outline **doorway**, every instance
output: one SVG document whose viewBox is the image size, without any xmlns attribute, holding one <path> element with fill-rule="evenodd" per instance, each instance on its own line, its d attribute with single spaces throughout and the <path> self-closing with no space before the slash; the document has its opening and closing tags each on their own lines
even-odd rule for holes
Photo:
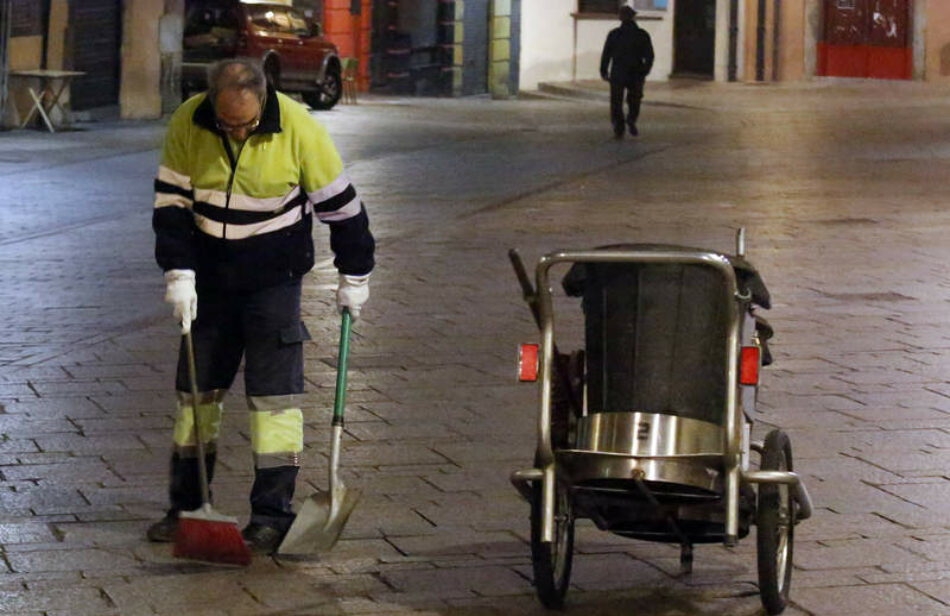
<svg viewBox="0 0 950 616">
<path fill-rule="evenodd" d="M 913 57 L 909 0 L 824 0 L 822 14 L 823 20 L 822 39 L 818 44 L 818 74 L 824 76 L 890 79 L 911 79 L 913 69 Z"/>
<path fill-rule="evenodd" d="M 70 0 L 69 5 L 69 38 L 71 47 L 72 69 L 85 72 L 84 76 L 73 81 L 70 90 L 70 106 L 74 111 L 119 104 L 120 53 L 122 18 L 122 0 Z"/>
<path fill-rule="evenodd" d="M 674 57 L 673 76 L 689 76 L 713 79 L 714 69 L 716 13 L 716 0 L 677 0 L 675 4 L 674 29 Z"/>
<path fill-rule="evenodd" d="M 464 8 L 464 25 L 462 95 L 484 94 L 488 91 L 489 24 L 489 0 L 466 0 Z"/>
</svg>

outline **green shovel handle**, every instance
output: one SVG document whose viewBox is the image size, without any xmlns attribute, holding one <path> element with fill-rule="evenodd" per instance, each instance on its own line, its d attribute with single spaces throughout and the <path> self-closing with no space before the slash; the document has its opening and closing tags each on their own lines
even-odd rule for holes
<svg viewBox="0 0 950 616">
<path fill-rule="evenodd" d="M 332 420 L 332 426 L 343 426 L 344 420 L 345 399 L 347 378 L 347 369 L 349 350 L 349 342 L 352 318 L 348 308 L 344 308 L 342 314 L 339 348 L 334 408 Z"/>
</svg>

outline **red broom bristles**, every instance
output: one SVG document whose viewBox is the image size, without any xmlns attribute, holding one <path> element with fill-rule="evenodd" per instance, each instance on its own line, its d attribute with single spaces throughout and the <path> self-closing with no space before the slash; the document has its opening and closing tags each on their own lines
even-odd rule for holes
<svg viewBox="0 0 950 616">
<path fill-rule="evenodd" d="M 215 521 L 190 517 L 179 517 L 173 556 L 177 557 L 212 562 L 245 566 L 251 563 L 251 554 L 236 524 L 229 522 Z"/>
</svg>

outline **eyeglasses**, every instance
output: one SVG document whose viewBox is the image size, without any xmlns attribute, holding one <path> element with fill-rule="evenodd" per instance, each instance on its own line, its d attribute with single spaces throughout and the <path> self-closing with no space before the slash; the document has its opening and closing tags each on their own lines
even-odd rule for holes
<svg viewBox="0 0 950 616">
<path fill-rule="evenodd" d="M 245 130 L 252 132 L 260 125 L 260 117 L 258 116 L 250 121 L 239 125 L 230 125 L 216 118 L 216 127 L 223 132 L 230 133 Z"/>
</svg>

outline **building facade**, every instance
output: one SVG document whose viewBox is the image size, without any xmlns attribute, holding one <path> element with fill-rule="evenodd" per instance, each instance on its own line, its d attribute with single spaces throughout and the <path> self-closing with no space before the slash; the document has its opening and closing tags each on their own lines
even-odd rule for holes
<svg viewBox="0 0 950 616">
<path fill-rule="evenodd" d="M 16 126 L 32 105 L 28 89 L 39 91 L 39 80 L 9 74 L 34 69 L 82 71 L 84 75 L 73 80 L 61 99 L 78 117 L 156 118 L 174 109 L 182 98 L 179 84 L 185 11 L 189 0 L 0 0 L 0 123 L 6 127 Z M 520 0 L 277 0 L 284 4 L 293 4 L 322 25 L 323 34 L 338 46 L 341 56 L 359 59 L 358 89 L 414 95 L 462 96 L 483 94 L 504 97 L 516 94 L 519 85 Z"/>
<path fill-rule="evenodd" d="M 649 80 L 663 80 L 679 76 L 729 81 L 793 81 L 825 76 L 940 81 L 950 78 L 950 3 L 945 0 L 522 0 L 522 15 L 520 81 L 522 88 L 533 89 L 541 82 L 597 79 L 600 52 L 607 33 L 617 25 L 616 10 L 624 3 L 638 10 L 638 24 L 651 34 L 657 58 Z"/>
<path fill-rule="evenodd" d="M 637 8 L 639 24 L 650 33 L 657 54 L 651 81 L 680 76 L 721 81 L 792 81 L 824 76 L 941 81 L 950 79 L 950 0 L 279 0 L 296 6 L 322 24 L 325 35 L 339 47 L 341 55 L 359 58 L 358 86 L 363 90 L 412 95 L 509 97 L 547 81 L 599 79 L 599 57 L 606 34 L 617 25 L 617 9 L 624 2 Z M 136 119 L 161 117 L 180 102 L 179 76 L 184 15 L 188 0 L 0 0 L 0 119 L 5 127 L 16 126 L 32 104 L 27 90 L 38 83 L 10 73 L 28 69 L 70 69 L 84 72 L 63 96 L 75 113 Z"/>
</svg>

